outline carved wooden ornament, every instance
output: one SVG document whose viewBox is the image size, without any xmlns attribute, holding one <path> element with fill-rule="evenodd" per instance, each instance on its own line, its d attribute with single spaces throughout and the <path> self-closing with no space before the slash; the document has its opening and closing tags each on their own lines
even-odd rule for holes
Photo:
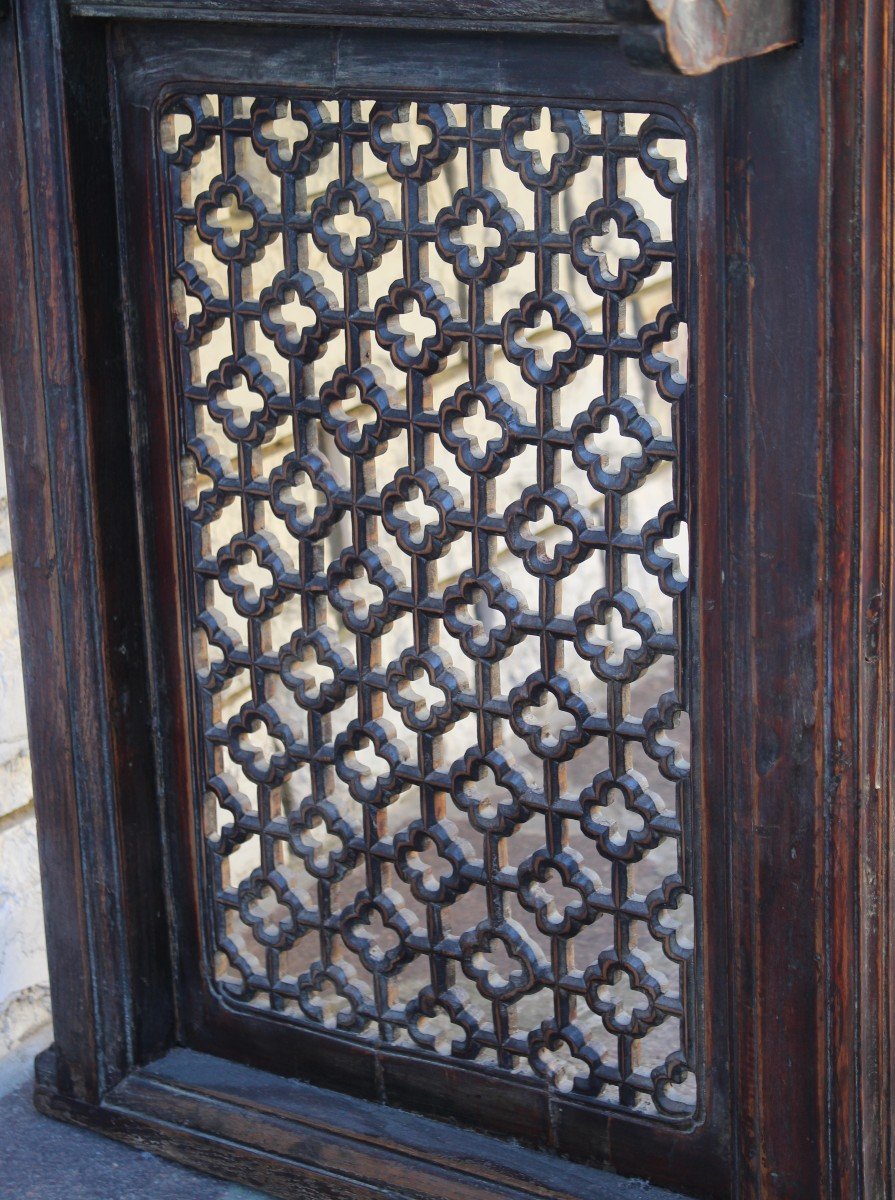
<svg viewBox="0 0 895 1200">
<path fill-rule="evenodd" d="M 686 74 L 703 74 L 727 62 L 767 52 L 795 42 L 798 36 L 798 0 L 649 0 L 649 7 L 663 25 L 668 57 L 679 70 Z"/>
</svg>

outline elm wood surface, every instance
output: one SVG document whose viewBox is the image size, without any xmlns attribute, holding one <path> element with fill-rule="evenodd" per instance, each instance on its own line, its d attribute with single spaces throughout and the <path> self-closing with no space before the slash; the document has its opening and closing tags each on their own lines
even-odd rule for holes
<svg viewBox="0 0 895 1200">
<path fill-rule="evenodd" d="M 698 397 L 689 364 L 656 357 L 682 324 L 697 345 L 701 321 L 688 302 L 697 158 L 671 115 L 529 107 L 516 100 L 501 119 L 490 104 L 419 106 L 432 142 L 407 163 L 388 136 L 403 111 L 391 100 L 335 99 L 302 91 L 288 98 L 172 95 L 161 108 L 162 129 L 188 112 L 198 124 L 161 155 L 170 281 L 184 285 L 201 306 L 172 336 L 180 458 L 214 478 L 195 498 L 180 487 L 188 619 L 224 656 L 194 663 L 195 750 L 204 808 L 206 963 L 222 1003 L 358 1039 L 477 1065 L 482 1058 L 534 1087 L 691 1125 L 700 1110 L 694 950 L 667 923 L 669 909 L 692 900 L 701 865 L 695 846 L 698 817 L 688 757 L 660 739 L 695 701 L 690 615 L 699 586 L 658 542 L 684 527 L 695 537 L 686 453 Z M 484 182 L 495 154 L 518 169 L 538 223 L 532 230 L 502 195 Z M 638 242 L 615 276 L 585 247 L 611 219 Z M 550 313 L 570 347 L 542 364 L 520 339 L 537 313 Z M 558 128 L 566 142 L 548 175 L 516 140 L 538 122 Z M 303 152 L 284 155 L 264 129 L 284 107 L 316 132 Z M 226 193 L 238 196 L 253 224 L 230 246 L 208 222 Z M 477 260 L 450 237 L 474 212 L 500 240 Z M 567 539 L 549 556 L 526 532 L 536 510 L 550 505 Z M 419 347 L 393 328 L 408 301 L 427 314 L 437 331 Z M 635 644 L 615 659 L 587 632 L 617 615 Z M 353 246 L 331 230 L 340 204 L 359 203 L 368 231 Z M 614 420 L 637 452 L 607 470 L 603 427 Z M 283 302 L 297 292 L 314 311 L 313 328 L 291 337 Z M 533 258 L 536 285 L 512 305 L 498 288 Z M 225 386 L 249 380 L 256 409 L 237 426 Z M 495 629 L 476 638 L 468 607 L 475 594 L 489 594 Z M 259 594 L 243 581 L 239 557 L 259 555 L 272 582 Z M 472 406 L 484 407 L 500 437 L 481 445 L 466 428 Z M 477 963 L 496 941 L 511 959 L 501 984 Z M 384 769 L 374 783 L 358 771 L 353 751 L 374 744 Z M 561 419 L 559 398 L 584 374 L 583 406 L 572 421 Z M 506 789 L 496 814 L 470 789 L 488 775 Z M 561 736 L 530 715 L 544 696 L 560 705 Z M 269 376 L 261 330 L 289 364 L 282 382 Z M 342 589 L 378 580 L 381 599 L 362 608 Z M 218 174 L 191 205 L 198 151 Z M 413 525 L 405 501 L 421 492 L 437 522 Z M 354 387 L 373 409 L 367 424 L 344 413 Z M 319 506 L 289 499 L 298 478 L 314 480 Z M 411 689 L 421 671 L 442 699 L 426 707 Z M 559 484 L 570 452 L 579 469 L 573 502 Z M 198 274 L 196 238 L 214 247 L 209 280 Z M 656 578 L 648 608 L 631 583 L 636 571 Z M 620 978 L 635 990 L 630 1016 L 611 997 Z M 513 365 L 497 379 L 502 355 L 538 387 L 528 404 Z M 325 253 L 332 292 L 307 262 L 315 247 Z M 536 462 L 537 482 L 522 468 L 520 500 L 512 473 L 521 454 Z M 271 760 L 255 750 L 263 728 L 283 747 Z M 626 834 L 610 823 L 622 798 L 632 814 Z M 451 1019 L 444 1046 L 426 1029 L 432 1018 Z M 194 356 L 218 334 L 208 375 Z M 308 655 L 329 680 L 309 691 Z M 672 206 L 667 230 L 649 222 L 667 200 Z M 671 281 L 640 295 L 663 266 Z M 271 265 L 266 248 L 276 238 L 284 257 Z M 649 150 L 660 133 L 674 158 Z M 437 850 L 431 882 L 419 864 Z M 276 903 L 276 926 L 259 906 Z M 643 413 L 629 397 L 647 391 Z M 644 219 L 624 196 L 641 197 Z"/>
<path fill-rule="evenodd" d="M 152 626 L 161 635 L 155 677 L 162 692 L 163 746 L 169 759 L 172 875 L 180 894 L 176 904 L 184 986 L 182 996 L 185 1035 L 192 1045 L 214 1051 L 230 1044 L 234 1054 L 248 1053 L 257 1065 L 276 1070 L 288 1059 L 310 1080 L 325 1078 L 330 1086 L 465 1121 L 537 1144 L 561 1145 L 569 1154 L 601 1162 L 611 1143 L 614 1162 L 635 1173 L 642 1149 L 638 1121 L 607 1114 L 591 1122 L 583 1105 L 567 1104 L 561 1121 L 553 1105 L 484 1072 L 462 1087 L 446 1064 L 430 1063 L 423 1074 L 405 1052 L 355 1045 L 250 1011 L 236 1012 L 211 993 L 201 951 L 202 909 L 195 911 L 197 867 L 191 856 L 200 852 L 190 808 L 176 799 L 191 793 L 193 765 L 182 749 L 188 744 L 190 716 L 186 705 L 192 666 L 184 662 L 180 618 L 172 622 L 169 591 Z M 244 94 L 247 87 L 244 64 L 233 59 L 234 38 L 201 28 L 144 31 L 137 26 L 121 26 L 115 46 L 124 120 L 122 141 L 131 162 L 148 164 L 128 172 L 124 201 L 130 228 L 130 278 L 144 299 L 131 355 L 148 397 L 162 395 L 169 386 L 158 347 L 167 344 L 165 277 L 158 267 L 164 256 L 141 232 L 160 228 L 158 190 L 143 183 L 155 171 L 156 139 L 150 104 L 174 72 L 203 71 L 198 80 Z M 268 86 L 290 87 L 296 71 L 296 52 L 302 55 L 301 71 L 308 85 L 332 91 L 346 85 L 387 88 L 396 69 L 411 87 L 416 76 L 449 97 L 455 95 L 441 79 L 470 55 L 475 42 L 440 36 L 429 41 L 348 31 L 340 36 L 338 57 L 328 52 L 334 41 L 329 33 L 304 34 L 298 46 L 282 45 L 277 35 L 258 34 L 252 50 L 263 59 Z M 137 425 L 151 432 L 143 481 L 152 505 L 156 557 L 148 577 L 153 590 L 183 569 L 172 533 L 180 518 L 172 504 L 177 486 L 170 476 L 175 435 L 166 428 L 175 407 L 153 404 Z M 725 1102 L 712 1100 L 709 1124 L 700 1124 L 683 1145 L 662 1128 L 655 1135 L 669 1145 L 666 1182 L 680 1181 L 677 1156 L 686 1155 L 694 1178 L 707 1188 L 710 1175 L 722 1169 L 718 1156 L 727 1138 Z M 507 96 L 550 97 L 554 86 L 548 63 L 517 45 L 505 64 L 503 86 Z M 603 86 L 642 112 L 646 95 L 608 45 L 601 52 Z M 567 84 L 583 102 L 590 95 L 594 50 L 570 43 L 563 45 Z M 706 253 L 716 256 L 712 193 L 703 192 Z M 719 1064 L 705 1084 L 707 1098 L 726 1085 L 721 1051 L 709 1055 Z M 650 78 L 648 95 L 668 104 L 678 84 L 669 77 L 662 85 Z M 704 945 L 723 936 L 723 910 L 717 903 L 705 908 L 713 928 Z M 698 163 L 713 174 L 711 140 L 694 137 Z M 488 63 L 469 70 L 468 88 L 490 84 Z M 711 858 L 713 894 L 723 896 L 723 859 Z M 722 1011 L 707 1012 L 714 1045 L 724 1036 Z M 704 129 L 699 110 L 688 104 L 688 120 Z M 710 970 L 721 973 L 723 958 L 712 954 Z M 702 87 L 707 101 L 714 93 L 708 83 Z M 700 366 L 701 387 L 709 374 Z"/>
<path fill-rule="evenodd" d="M 68 0 L 75 14 L 143 20 L 162 19 L 188 20 L 223 16 L 233 20 L 338 25 L 362 24 L 374 17 L 377 24 L 401 26 L 410 19 L 417 28 L 474 29 L 538 29 L 547 34 L 574 27 L 578 33 L 619 36 L 633 57 L 649 63 L 670 62 L 674 68 L 688 75 L 706 74 L 720 65 L 794 44 L 800 36 L 801 0 L 673 0 L 549 0 L 518 0 L 510 6 L 497 0 L 451 0 L 434 8 L 417 0 L 339 0 L 323 7 L 318 0 L 266 0 L 261 6 L 246 0 L 97 0 Z"/>
<path fill-rule="evenodd" d="M 39 1060 L 36 1102 L 41 1112 L 92 1126 L 141 1146 L 242 1182 L 252 1164 L 252 1182 L 277 1196 L 350 1198 L 391 1197 L 418 1200 L 461 1200 L 481 1196 L 513 1200 L 681 1200 L 676 1193 L 594 1171 L 505 1142 L 305 1085 L 209 1056 L 176 1049 L 115 1087 L 97 1110 L 66 1100 L 40 1082 L 42 1072 L 52 1073 L 52 1050 Z"/>
<path fill-rule="evenodd" d="M 891 1194 L 887 1146 L 890 1006 L 888 852 L 891 719 L 887 654 L 891 645 L 891 330 L 892 28 L 884 5 L 851 2 L 810 8 L 802 48 L 728 71 L 705 101 L 726 140 L 706 190 L 725 201 L 725 276 L 704 274 L 699 287 L 728 329 L 725 344 L 705 341 L 699 355 L 703 372 L 722 381 L 720 407 L 703 415 L 699 450 L 724 478 L 724 501 L 711 507 L 713 483 L 702 478 L 710 504 L 702 531 L 715 520 L 725 536 L 703 541 L 703 656 L 724 664 L 699 723 L 720 829 L 724 904 L 716 918 L 731 931 L 730 952 L 718 938 L 701 999 L 710 1021 L 730 1011 L 736 1050 L 727 1057 L 716 1041 L 708 1075 L 718 1088 L 730 1068 L 733 1141 L 714 1140 L 725 1164 L 723 1178 L 693 1176 L 657 1131 L 628 1146 L 614 1127 L 600 1153 L 627 1174 L 674 1174 L 684 1190 L 720 1196 L 873 1198 Z M 41 670 L 28 676 L 31 736 L 48 736 L 35 781 L 49 896 L 57 1053 L 43 1064 L 39 1096 L 56 1111 L 139 1141 L 149 1122 L 100 1103 L 123 1076 L 137 1088 L 142 1064 L 185 1036 L 189 1020 L 170 1033 L 166 1013 L 193 1001 L 175 960 L 170 987 L 168 960 L 148 940 L 180 935 L 157 918 L 161 880 L 172 903 L 175 893 L 159 862 L 160 821 L 123 755 L 108 758 L 102 730 L 116 727 L 118 705 L 95 706 L 113 687 L 111 647 L 140 665 L 141 641 L 132 624 L 113 642 L 106 622 L 134 620 L 106 571 L 85 579 L 112 546 L 119 577 L 135 581 L 141 561 L 131 536 L 114 535 L 135 484 L 127 456 L 109 453 L 107 420 L 121 434 L 116 376 L 81 329 L 104 322 L 112 363 L 122 352 L 110 215 L 95 180 L 111 181 L 104 90 L 97 93 L 104 29 L 28 4 L 2 27 L 5 145 L 25 153 L 30 176 L 2 178 L 12 248 L 4 255 L 3 398 L 5 419 L 26 452 L 9 454 L 15 537 L 24 570 L 26 644 Z M 303 1172 L 284 1160 L 281 1150 L 218 1144 L 207 1160 L 214 1170 L 275 1173 L 285 1194 L 303 1194 Z M 157 1147 L 174 1156 L 189 1152 L 191 1114 L 154 1126 Z M 151 756 L 170 716 L 156 695 L 155 728 L 133 723 L 123 744 Z M 259 1034 L 252 1054 L 283 1070 L 283 1047 Z M 210 1044 L 237 1058 L 245 1052 L 245 1030 L 234 1026 L 228 1043 Z M 250 1134 L 259 1145 L 278 1121 L 264 1115 Z M 186 29 L 185 49 L 201 50 L 203 34 Z M 659 75 L 650 78 L 651 101 L 667 87 Z M 137 450 L 145 432 L 137 418 L 129 435 Z M 158 84 L 164 65 L 143 54 Z M 63 267 L 64 281 L 43 272 L 48 263 Z M 144 318 L 152 293 L 137 289 Z M 139 387 L 132 398 L 135 419 L 143 411 Z M 164 515 L 150 509 L 150 530 Z"/>
</svg>

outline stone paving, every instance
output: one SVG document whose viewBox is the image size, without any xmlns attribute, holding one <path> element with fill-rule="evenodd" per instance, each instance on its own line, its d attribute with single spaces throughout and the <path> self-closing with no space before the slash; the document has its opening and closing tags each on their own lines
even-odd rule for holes
<svg viewBox="0 0 895 1200">
<path fill-rule="evenodd" d="M 266 1200 L 261 1193 L 194 1172 L 88 1131 L 38 1115 L 31 1102 L 31 1063 L 35 1050 L 43 1047 L 33 1042 L 9 1062 L 0 1063 L 0 1198 L 4 1200 Z"/>
</svg>

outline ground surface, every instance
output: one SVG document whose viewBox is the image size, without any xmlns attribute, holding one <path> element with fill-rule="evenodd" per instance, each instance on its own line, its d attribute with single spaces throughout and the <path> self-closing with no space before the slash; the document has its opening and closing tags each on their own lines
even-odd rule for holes
<svg viewBox="0 0 895 1200">
<path fill-rule="evenodd" d="M 266 1200 L 262 1193 L 199 1174 L 108 1139 L 44 1117 L 34 1110 L 31 1100 L 30 1064 L 41 1043 L 29 1046 L 13 1060 L 0 1063 L 0 1197 L 4 1200 Z"/>
</svg>

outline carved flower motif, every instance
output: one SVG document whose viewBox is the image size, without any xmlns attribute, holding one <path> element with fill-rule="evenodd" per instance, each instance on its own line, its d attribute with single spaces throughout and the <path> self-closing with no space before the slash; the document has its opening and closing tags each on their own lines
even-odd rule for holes
<svg viewBox="0 0 895 1200">
<path fill-rule="evenodd" d="M 584 832 L 596 842 L 602 855 L 611 860 L 629 863 L 638 862 L 661 842 L 664 834 L 660 819 L 662 814 L 661 801 L 650 791 L 646 778 L 632 769 L 617 776 L 608 770 L 597 775 L 590 786 L 583 791 L 580 798 L 582 812 L 581 825 Z"/>
<path fill-rule="evenodd" d="M 266 618 L 272 615 L 286 598 L 284 584 L 293 567 L 286 553 L 282 552 L 273 537 L 257 532 L 249 536 L 242 533 L 236 534 L 227 545 L 220 548 L 217 555 L 218 581 L 224 593 L 232 599 L 235 608 L 243 617 Z M 261 567 L 269 581 L 259 586 L 241 570 L 250 567 L 254 570 Z"/>
<path fill-rule="evenodd" d="M 226 178 L 218 176 L 207 191 L 198 197 L 195 204 L 196 228 L 200 238 L 211 245 L 215 256 L 223 262 L 236 261 L 245 264 L 253 262 L 269 239 L 270 233 L 263 222 L 267 210 L 260 198 L 254 194 L 248 182 L 238 174 Z"/>
<path fill-rule="evenodd" d="M 604 1086 L 597 1073 L 602 1063 L 600 1055 L 575 1025 L 568 1025 L 559 1030 L 553 1020 L 545 1020 L 540 1027 L 530 1032 L 528 1037 L 529 1061 L 535 1073 L 549 1080 L 552 1086 L 562 1093 L 581 1093 L 598 1096 Z M 576 1066 L 580 1069 L 572 1070 Z"/>
<path fill-rule="evenodd" d="M 461 532 L 449 523 L 460 502 L 459 494 L 448 485 L 446 477 L 438 467 L 432 467 L 413 472 L 408 468 L 401 468 L 393 482 L 382 491 L 382 520 L 385 527 L 396 539 L 404 553 L 434 559 L 441 557 Z"/>
<path fill-rule="evenodd" d="M 394 104 L 376 103 L 370 114 L 370 144 L 374 154 L 386 163 L 389 174 L 396 179 L 411 178 L 423 183 L 435 177 L 443 164 L 453 158 L 457 151 L 457 144 L 446 138 L 452 119 L 449 107 L 434 103 L 420 103 L 416 105 L 416 123 L 429 136 L 414 150 L 410 143 L 402 139 L 395 127 L 409 123 L 411 112 L 410 103 L 405 101 Z"/>
<path fill-rule="evenodd" d="M 586 412 L 579 413 L 573 421 L 572 430 L 574 439 L 573 458 L 576 464 L 586 472 L 590 481 L 597 490 L 627 493 L 636 490 L 653 470 L 658 460 L 652 453 L 656 447 L 658 429 L 653 419 L 639 411 L 636 405 L 626 398 L 620 398 L 608 403 L 601 397 L 593 401 Z M 620 459 L 616 470 L 608 469 L 604 455 L 600 451 L 600 438 L 611 419 L 616 420 L 621 438 L 639 445 L 639 453 L 626 455 Z"/>
<path fill-rule="evenodd" d="M 603 680 L 631 683 L 641 676 L 662 652 L 674 652 L 676 644 L 672 636 L 660 634 L 655 627 L 652 615 L 639 604 L 637 596 L 626 590 L 612 596 L 602 588 L 587 602 L 576 609 L 574 616 L 576 631 L 575 644 L 579 654 L 590 661 L 593 672 Z M 619 662 L 612 654 L 613 647 L 610 641 L 591 637 L 592 626 L 607 626 L 613 612 L 619 615 L 623 628 L 637 639 L 636 644 L 623 648 Z"/>
<path fill-rule="evenodd" d="M 465 187 L 455 194 L 451 206 L 442 210 L 435 219 L 436 247 L 440 255 L 452 264 L 456 276 L 463 282 L 480 281 L 488 286 L 498 282 L 520 258 L 522 252 L 512 244 L 512 239 L 521 227 L 521 217 L 507 206 L 506 197 L 487 189 L 474 192 Z M 461 236 L 464 230 L 471 228 L 476 219 L 481 221 L 483 228 L 497 238 L 496 244 L 485 245 L 480 255 Z"/>
<path fill-rule="evenodd" d="M 275 786 L 283 782 L 298 760 L 299 750 L 294 730 L 268 702 L 257 705 L 248 700 L 227 724 L 225 739 L 230 756 L 253 782 Z M 262 748 L 263 741 L 278 743 L 283 749 L 268 751 Z"/>
<path fill-rule="evenodd" d="M 340 331 L 341 326 L 338 315 L 336 298 L 323 284 L 322 278 L 313 271 L 299 271 L 293 274 L 283 271 L 276 275 L 269 287 L 264 289 L 260 296 L 261 326 L 265 334 L 273 340 L 280 354 L 287 358 L 295 358 L 307 363 L 313 362 L 323 353 L 325 345 Z M 283 307 L 295 299 L 300 300 L 303 307 L 313 314 L 314 320 L 300 329 L 283 319 Z"/>
<path fill-rule="evenodd" d="M 636 1038 L 642 1037 L 665 1020 L 666 1013 L 656 1005 L 662 995 L 660 982 L 649 973 L 643 962 L 632 952 L 619 959 L 611 949 L 600 954 L 597 964 L 587 967 L 584 977 L 587 1005 L 601 1017 L 606 1028 L 612 1034 L 626 1034 Z"/>
<path fill-rule="evenodd" d="M 379 636 L 394 622 L 397 611 L 394 601 L 395 594 L 403 584 L 400 574 L 393 568 L 385 551 L 368 548 L 359 553 L 349 546 L 340 555 L 338 560 L 330 565 L 327 572 L 327 594 L 331 603 L 341 613 L 345 625 L 354 633 L 366 634 L 372 637 Z"/>
<path fill-rule="evenodd" d="M 430 826 L 420 819 L 394 838 L 395 866 L 400 878 L 407 883 L 416 899 L 422 903 L 448 904 L 469 889 L 472 881 L 462 874 L 467 863 L 464 848 L 470 848 L 460 840 L 458 831 L 451 821 L 443 821 Z M 428 868 L 421 855 L 434 853 L 437 858 L 438 874 Z"/>
<path fill-rule="evenodd" d="M 456 317 L 456 308 L 453 302 L 445 298 L 441 286 L 433 280 L 422 279 L 409 286 L 401 281 L 393 282 L 387 296 L 378 301 L 375 311 L 375 334 L 380 345 L 389 351 L 392 361 L 397 368 L 404 371 L 414 369 L 426 375 L 433 374 L 439 370 L 443 361 L 455 348 L 447 326 Z M 402 320 L 415 306 L 420 316 L 433 325 L 434 331 L 417 343 L 414 335 L 402 325 Z"/>
<path fill-rule="evenodd" d="M 461 384 L 450 399 L 444 402 L 439 411 L 441 440 L 454 453 L 458 466 L 468 474 L 497 475 L 505 468 L 510 459 L 523 451 L 525 444 L 516 436 L 522 423 L 522 414 L 519 406 L 513 403 L 503 385 L 490 380 L 475 388 L 469 381 Z M 490 436 L 480 438 L 467 431 L 466 424 L 477 409 L 481 409 L 484 421 L 488 426 Z"/>
<path fill-rule="evenodd" d="M 531 189 L 544 188 L 552 192 L 561 191 L 569 182 L 574 174 L 587 164 L 590 154 L 584 143 L 590 130 L 582 113 L 578 110 L 557 108 L 546 109 L 518 108 L 509 109 L 503 120 L 502 129 L 502 154 L 507 165 L 518 173 L 525 186 Z M 547 162 L 539 151 L 526 147 L 526 135 L 541 127 L 545 119 L 549 119 L 550 126 L 556 138 L 556 147 Z"/>
<path fill-rule="evenodd" d="M 443 619 L 448 632 L 459 641 L 465 653 L 473 659 L 479 658 L 495 662 L 524 637 L 524 631 L 518 627 L 517 621 L 523 610 L 522 600 L 501 573 L 491 570 L 479 575 L 468 569 L 456 583 L 445 590 L 443 603 L 444 607 Z M 482 613 L 482 603 L 487 613 Z"/>
<path fill-rule="evenodd" d="M 374 897 L 363 890 L 343 912 L 340 919 L 340 932 L 345 943 L 361 960 L 366 969 L 375 975 L 386 976 L 393 974 L 415 956 L 409 940 L 414 931 L 415 923 L 412 913 L 403 907 L 400 895 L 387 890 Z"/>
<path fill-rule="evenodd" d="M 363 1031 L 369 1023 L 370 1018 L 363 1012 L 364 997 L 360 988 L 353 982 L 356 978 L 356 973 L 350 964 L 334 963 L 325 968 L 318 962 L 298 978 L 298 1000 L 303 1013 L 310 1020 L 338 1030 L 358 1033 Z M 336 1013 L 326 1005 L 326 994 L 334 995 L 344 1002 Z"/>
<path fill-rule="evenodd" d="M 283 420 L 290 407 L 289 397 L 279 396 L 273 382 L 258 359 L 250 355 L 245 355 L 238 359 L 231 357 L 223 360 L 217 370 L 210 375 L 207 380 L 208 410 L 213 419 L 221 425 L 230 440 L 257 445 L 264 443 Z M 243 393 L 243 399 L 232 399 L 233 392 Z"/>
<path fill-rule="evenodd" d="M 327 627 L 320 627 L 310 632 L 300 629 L 295 632 L 287 645 L 281 649 L 279 656 L 281 678 L 303 708 L 320 713 L 330 712 L 342 702 L 354 685 L 346 680 L 345 674 L 355 666 L 350 652 L 339 644 L 338 635 Z M 309 657 L 319 666 L 331 673 L 331 678 L 316 682 L 314 676 L 303 668 Z"/>
<path fill-rule="evenodd" d="M 355 830 L 340 814 L 335 805 L 328 801 L 315 802 L 312 797 L 306 797 L 298 808 L 291 811 L 288 816 L 289 841 L 293 852 L 302 859 L 306 870 L 316 878 L 332 881 L 342 878 L 357 860 L 357 850 L 351 845 Z M 325 846 L 316 835 L 316 831 L 322 828 L 328 836 Z"/>
<path fill-rule="evenodd" d="M 510 834 L 519 825 L 528 820 L 544 802 L 521 770 L 511 763 L 498 747 L 485 754 L 477 747 L 468 750 L 463 758 L 454 763 L 450 772 L 452 798 L 457 806 L 464 811 L 473 827 L 483 833 Z"/>
<path fill-rule="evenodd" d="M 354 800 L 376 807 L 382 807 L 392 803 L 408 785 L 408 781 L 401 778 L 397 772 L 410 755 L 405 744 L 397 738 L 394 726 L 388 720 L 376 720 L 363 724 L 355 719 L 335 740 L 334 753 L 337 774 L 346 783 Z M 369 766 L 357 756 L 362 749 L 373 763 Z"/>
<path fill-rule="evenodd" d="M 316 171 L 320 160 L 330 148 L 338 135 L 338 126 L 328 120 L 321 105 L 313 100 L 285 99 L 259 97 L 254 102 L 251 113 L 252 142 L 256 151 L 264 156 L 270 170 L 278 176 L 286 172 L 304 178 Z M 274 123 L 288 117 L 295 136 L 290 139 L 277 137 Z"/>
<path fill-rule="evenodd" d="M 467 682 L 453 670 L 449 659 L 436 645 L 419 652 L 414 649 L 405 649 L 397 661 L 389 666 L 387 674 L 388 698 L 393 707 L 400 711 L 405 724 L 415 732 L 444 732 L 454 724 L 458 716 L 457 702 Z M 414 687 L 415 682 L 422 679 L 441 693 L 441 699 L 429 707 Z"/>
<path fill-rule="evenodd" d="M 536 484 L 525 489 L 520 499 L 509 506 L 505 514 L 507 543 L 512 552 L 523 559 L 531 574 L 563 578 L 592 553 L 592 546 L 584 540 L 589 528 L 588 517 L 576 506 L 572 493 L 561 484 L 542 492 Z M 567 530 L 569 536 L 548 550 L 545 539 L 534 534 L 533 529 L 548 513 L 554 530 Z"/>
<path fill-rule="evenodd" d="M 298 922 L 305 909 L 300 900 L 290 889 L 285 879 L 276 870 L 267 875 L 260 869 L 255 869 L 249 878 L 239 883 L 238 900 L 241 919 L 251 928 L 255 939 L 264 946 L 285 949 L 292 945 L 307 929 Z"/>
<path fill-rule="evenodd" d="M 215 134 L 215 117 L 209 97 L 203 96 L 186 96 L 178 96 L 175 101 L 167 107 L 162 115 L 163 129 L 166 118 L 170 120 L 176 115 L 187 116 L 191 128 L 177 137 L 176 142 L 171 148 L 166 150 L 168 161 L 174 165 L 188 169 L 203 151 L 213 142 Z"/>
<path fill-rule="evenodd" d="M 281 464 L 270 475 L 270 504 L 275 514 L 281 518 L 294 536 L 314 540 L 324 537 L 331 529 L 343 511 L 344 503 L 340 497 L 341 490 L 338 482 L 330 470 L 328 459 L 314 451 L 300 457 L 293 452 L 287 455 Z M 301 476 L 305 478 L 319 500 L 313 509 L 289 496 Z"/>
<path fill-rule="evenodd" d="M 330 382 L 322 389 L 320 397 L 321 421 L 325 429 L 334 436 L 338 447 L 345 454 L 368 458 L 378 454 L 387 441 L 399 434 L 401 427 L 393 418 L 398 414 L 397 399 L 393 389 L 386 383 L 382 372 L 374 366 L 363 366 L 350 373 L 346 367 L 340 367 Z M 362 422 L 344 409 L 350 400 L 359 410 L 372 409 L 372 413 Z"/>
<path fill-rule="evenodd" d="M 585 725 L 591 714 L 586 702 L 567 678 L 558 674 L 547 680 L 540 671 L 528 677 L 524 684 L 512 689 L 509 696 L 510 722 L 515 732 L 527 742 L 530 750 L 540 758 L 562 761 L 569 759 L 589 738 Z"/>
<path fill-rule="evenodd" d="M 619 200 L 612 205 L 598 199 L 589 206 L 584 217 L 576 219 L 570 226 L 570 236 L 572 244 L 571 261 L 576 270 L 585 275 L 594 292 L 611 292 L 621 297 L 631 295 L 657 268 L 661 259 L 654 245 L 658 237 L 658 231 L 652 223 L 644 219 L 642 211 L 633 201 Z M 592 239 L 600 239 L 608 234 L 612 223 L 616 224 L 618 237 L 631 248 L 627 257 L 619 256 L 616 270 L 610 267 L 605 252 L 590 249 Z"/>
<path fill-rule="evenodd" d="M 567 383 L 590 359 L 593 352 L 582 340 L 588 333 L 587 323 L 574 309 L 568 298 L 562 292 L 554 291 L 542 296 L 533 292 L 523 297 L 518 308 L 507 311 L 502 322 L 503 348 L 507 357 L 519 366 L 524 379 L 534 387 L 545 386 L 557 388 Z M 564 335 L 568 343 L 567 347 L 547 356 L 537 343 L 531 344 L 527 336 L 538 328 L 542 313 L 547 315 L 555 333 Z"/>
<path fill-rule="evenodd" d="M 329 185 L 324 195 L 315 200 L 312 209 L 312 236 L 317 246 L 325 252 L 331 265 L 338 271 L 354 270 L 364 272 L 374 269 L 382 256 L 395 243 L 395 235 L 382 228 L 385 222 L 394 219 L 390 208 L 376 198 L 363 182 L 354 179 L 344 185 L 335 180 Z M 367 232 L 355 237 L 339 232 L 336 223 L 339 217 L 349 213 L 367 225 Z"/>
<path fill-rule="evenodd" d="M 598 916 L 598 910 L 591 907 L 591 899 L 595 896 L 599 881 L 595 873 L 585 866 L 581 855 L 569 848 L 552 854 L 543 846 L 518 867 L 519 900 L 523 907 L 534 914 L 537 926 L 544 934 L 571 937 Z M 554 892 L 562 893 L 558 899 Z"/>
<path fill-rule="evenodd" d="M 437 995 L 431 985 L 426 987 L 407 1005 L 406 1012 L 409 1033 L 413 1041 L 423 1049 L 454 1058 L 469 1059 L 477 1055 L 479 1048 L 474 1041 L 480 1025 L 469 1008 L 465 990 L 454 987 Z M 434 1021 L 442 1014 L 447 1021 L 450 1030 L 442 1033 L 428 1031 L 424 1025 L 425 1021 Z"/>
<path fill-rule="evenodd" d="M 475 929 L 465 932 L 460 939 L 462 969 L 486 999 L 511 1003 L 541 986 L 539 976 L 544 965 L 543 955 L 537 946 L 529 941 L 522 926 L 510 919 L 495 925 L 486 918 Z M 496 951 L 499 957 L 496 961 L 493 956 Z"/>
</svg>

